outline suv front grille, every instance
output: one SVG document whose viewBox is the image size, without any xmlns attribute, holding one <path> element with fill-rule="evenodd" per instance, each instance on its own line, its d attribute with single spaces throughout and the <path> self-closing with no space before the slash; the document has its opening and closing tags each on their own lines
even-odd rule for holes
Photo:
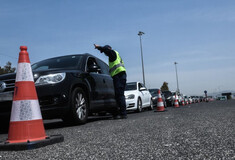
<svg viewBox="0 0 235 160">
<path fill-rule="evenodd" d="M 0 80 L 0 81 L 5 82 L 6 86 L 6 87 L 3 92 L 7 92 L 14 91 L 15 85 L 15 79 L 9 79 L 7 80 Z"/>
</svg>

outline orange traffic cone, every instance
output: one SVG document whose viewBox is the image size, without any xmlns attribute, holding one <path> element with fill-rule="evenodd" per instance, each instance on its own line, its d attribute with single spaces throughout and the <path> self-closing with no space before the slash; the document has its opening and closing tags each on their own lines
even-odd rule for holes
<svg viewBox="0 0 235 160">
<path fill-rule="evenodd" d="M 175 96 L 174 107 L 177 108 L 179 107 L 179 103 L 178 102 L 176 94 Z"/>
<path fill-rule="evenodd" d="M 62 135 L 51 137 L 46 136 L 44 127 L 41 113 L 37 95 L 34 82 L 32 71 L 28 54 L 26 46 L 20 46 L 21 52 L 19 53 L 19 57 L 16 75 L 15 86 L 13 98 L 12 108 L 10 122 L 9 127 L 8 138 L 4 145 L 0 145 L 0 149 L 9 150 L 19 150 L 32 149 L 47 145 L 49 144 L 56 143 L 63 141 L 64 139 Z"/>
<path fill-rule="evenodd" d="M 186 105 L 188 105 L 189 104 L 187 98 L 186 101 Z"/>
<path fill-rule="evenodd" d="M 185 104 L 184 99 L 182 99 L 182 106 L 186 105 Z"/>
<path fill-rule="evenodd" d="M 158 90 L 158 96 L 157 109 L 156 111 L 158 112 L 162 112 L 165 111 L 164 105 L 161 95 L 160 90 Z"/>
</svg>

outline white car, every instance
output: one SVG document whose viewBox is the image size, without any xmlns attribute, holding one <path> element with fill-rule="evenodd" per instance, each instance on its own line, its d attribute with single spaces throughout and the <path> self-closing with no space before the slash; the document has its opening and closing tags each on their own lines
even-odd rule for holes
<svg viewBox="0 0 235 160">
<path fill-rule="evenodd" d="M 145 108 L 149 108 L 151 111 L 153 108 L 153 104 L 152 97 L 149 91 L 142 83 L 138 82 L 130 82 L 126 84 L 125 93 L 125 97 L 126 101 L 127 111 L 131 111 L 129 110 L 140 112 Z"/>
</svg>

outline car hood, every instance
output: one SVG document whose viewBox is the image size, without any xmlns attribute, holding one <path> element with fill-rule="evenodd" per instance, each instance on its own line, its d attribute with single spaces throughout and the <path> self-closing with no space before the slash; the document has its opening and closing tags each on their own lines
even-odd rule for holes
<svg viewBox="0 0 235 160">
<path fill-rule="evenodd" d="M 50 69 L 52 70 L 47 70 L 33 71 L 34 81 L 39 77 L 42 75 L 52 74 L 54 73 L 58 73 L 67 72 L 65 73 L 72 72 L 82 72 L 78 70 L 75 71 L 73 70 L 55 69 Z M 3 80 L 11 79 L 15 79 L 16 77 L 16 73 L 8 73 L 10 74 L 6 74 L 0 75 L 0 81 Z"/>
<path fill-rule="evenodd" d="M 11 79 L 15 79 L 16 75 L 16 73 L 10 73 L 6 74 L 0 75 L 0 80 Z"/>
<path fill-rule="evenodd" d="M 125 91 L 124 94 L 127 95 L 133 94 L 137 94 L 138 91 L 136 90 L 132 90 L 128 91 Z"/>
</svg>

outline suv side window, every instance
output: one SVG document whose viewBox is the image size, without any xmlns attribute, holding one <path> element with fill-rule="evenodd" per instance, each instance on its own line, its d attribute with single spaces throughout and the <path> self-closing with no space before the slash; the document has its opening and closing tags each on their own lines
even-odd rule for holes
<svg viewBox="0 0 235 160">
<path fill-rule="evenodd" d="M 110 75 L 109 74 L 109 68 L 107 64 L 102 61 L 98 59 L 97 58 L 97 63 L 98 63 L 101 69 L 101 73 L 104 74 Z"/>
<path fill-rule="evenodd" d="M 90 57 L 89 57 L 87 61 L 86 70 L 87 72 L 89 69 L 89 67 L 95 65 L 99 67 L 100 69 L 100 67 L 97 63 L 95 59 L 96 58 Z M 101 71 L 97 71 L 96 73 L 101 73 Z"/>
</svg>

